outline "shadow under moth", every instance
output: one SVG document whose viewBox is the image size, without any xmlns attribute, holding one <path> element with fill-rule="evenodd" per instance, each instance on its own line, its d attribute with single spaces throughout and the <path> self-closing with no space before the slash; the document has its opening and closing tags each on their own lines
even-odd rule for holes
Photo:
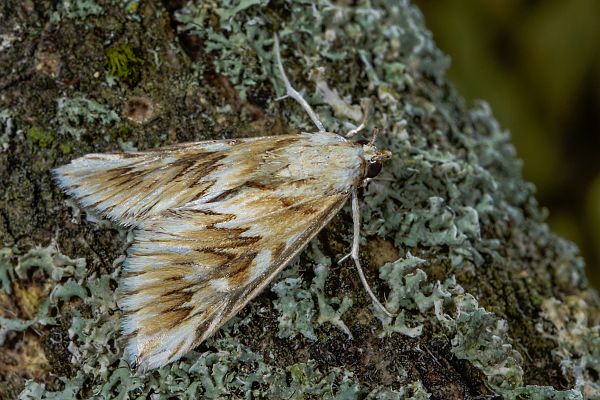
<svg viewBox="0 0 600 400">
<path fill-rule="evenodd" d="M 58 184 L 82 205 L 93 209 L 119 224 L 135 228 L 134 241 L 128 251 L 120 284 L 122 295 L 119 305 L 123 311 L 122 333 L 126 338 L 126 357 L 141 370 L 157 368 L 179 359 L 214 333 L 272 281 L 278 274 L 330 220 L 351 197 L 354 228 L 353 246 L 350 255 L 358 270 L 362 283 L 375 304 L 389 315 L 368 286 L 358 258 L 360 226 L 357 189 L 380 172 L 383 160 L 390 157 L 390 152 L 378 150 L 372 142 L 353 142 L 347 139 L 365 127 L 365 122 L 344 136 L 326 131 L 310 106 L 291 85 L 282 66 L 277 38 L 274 44 L 279 73 L 285 83 L 287 95 L 300 103 L 317 127 L 318 132 L 255 138 L 194 142 L 146 151 L 112 154 L 88 154 L 52 171 Z"/>
</svg>

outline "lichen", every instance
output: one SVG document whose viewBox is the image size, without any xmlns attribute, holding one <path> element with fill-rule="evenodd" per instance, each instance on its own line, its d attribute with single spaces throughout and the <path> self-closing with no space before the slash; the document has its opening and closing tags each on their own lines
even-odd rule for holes
<svg viewBox="0 0 600 400">
<path fill-rule="evenodd" d="M 70 136 L 79 141 L 82 134 L 86 132 L 85 125 L 90 124 L 109 125 L 121 121 L 117 113 L 106 106 L 95 101 L 81 96 L 70 98 L 62 97 L 57 100 L 56 126 L 58 126 L 57 131 L 60 135 Z"/>
<path fill-rule="evenodd" d="M 552 351 L 561 361 L 561 367 L 565 374 L 572 374 L 575 378 L 575 388 L 579 391 L 588 399 L 600 398 L 600 385 L 597 380 L 600 375 L 600 325 L 595 325 L 589 319 L 590 307 L 589 300 L 575 296 L 569 296 L 563 302 L 555 298 L 544 299 L 542 306 L 542 316 L 551 323 L 551 327 L 547 327 L 547 322 L 541 322 L 536 325 L 539 332 L 552 338 L 557 341 L 558 347 Z"/>
<path fill-rule="evenodd" d="M 337 327 L 347 335 L 349 339 L 353 338 L 352 334 L 347 326 L 341 318 L 349 310 L 353 303 L 351 299 L 346 297 L 340 300 L 336 297 L 327 297 L 325 293 L 325 282 L 329 272 L 328 266 L 321 264 L 317 264 L 314 270 L 315 276 L 311 285 L 311 289 L 316 295 L 319 312 L 318 317 L 316 322 L 321 326 L 325 323 L 329 323 Z"/>
<path fill-rule="evenodd" d="M 8 149 L 9 136 L 14 134 L 14 118 L 13 114 L 10 110 L 6 109 L 2 109 L 0 112 L 0 151 L 4 151 Z"/>
<path fill-rule="evenodd" d="M 367 397 L 368 399 L 385 400 L 426 400 L 431 398 L 431 394 L 424 388 L 422 382 L 418 381 L 415 381 L 397 390 L 383 389 L 374 389 Z"/>
<path fill-rule="evenodd" d="M 310 340 L 316 340 L 315 327 L 328 323 L 334 325 L 351 338 L 352 334 L 342 318 L 352 305 L 352 300 L 347 297 L 340 299 L 336 297 L 327 297 L 325 293 L 325 285 L 329 269 L 328 265 L 332 263 L 327 259 L 320 258 L 325 263 L 317 263 L 314 267 L 314 277 L 310 286 L 300 277 L 285 277 L 272 286 L 271 290 L 278 295 L 278 299 L 274 301 L 274 307 L 279 313 L 278 337 L 283 338 L 293 337 L 297 334 L 301 334 Z M 312 246 L 314 251 L 318 251 L 317 246 Z M 318 310 L 315 307 L 315 297 L 316 301 Z"/>
<path fill-rule="evenodd" d="M 73 276 L 80 279 L 84 274 L 85 270 L 85 259 L 72 259 L 64 255 L 59 252 L 55 243 L 45 247 L 39 247 L 31 249 L 25 254 L 19 257 L 16 265 L 14 271 L 19 278 L 24 279 L 27 275 L 30 269 L 35 268 L 42 270 L 51 280 L 58 281 L 67 276 Z"/>
<path fill-rule="evenodd" d="M 508 335 L 506 322 L 480 307 L 476 299 L 457 284 L 454 277 L 447 278 L 443 283 L 428 283 L 427 275 L 423 270 L 416 267 L 424 263 L 424 260 L 410 256 L 405 259 L 384 265 L 380 271 L 380 277 L 390 285 L 391 292 L 386 304 L 389 310 L 398 314 L 393 323 L 388 318 L 384 318 L 383 333 L 388 334 L 396 332 L 412 337 L 421 336 L 424 321 L 439 323 L 446 331 L 446 335 L 452 338 L 452 351 L 459 359 L 467 359 L 483 371 L 491 385 L 499 389 L 506 387 L 512 388 L 522 385 L 522 370 L 519 364 L 520 355 L 512 349 L 511 340 Z M 428 318 L 427 314 L 435 314 L 435 319 Z M 411 320 L 410 329 L 406 325 L 407 320 Z M 446 310 L 453 310 L 450 315 Z"/>
<path fill-rule="evenodd" d="M 26 320 L 18 318 L 12 318 L 0 317 L 0 329 L 2 337 L 11 331 L 23 331 L 35 323 L 45 325 L 54 324 L 56 319 L 49 314 L 53 298 L 52 294 L 48 293 L 43 296 L 36 295 L 37 289 L 31 288 L 14 293 L 13 282 L 19 280 L 24 281 L 28 279 L 28 275 L 32 269 L 41 271 L 51 282 L 57 282 L 68 276 L 82 278 L 85 268 L 85 259 L 72 259 L 58 252 L 56 245 L 54 243 L 46 247 L 39 247 L 31 249 L 25 254 L 17 257 L 16 265 L 12 263 L 13 253 L 11 249 L 5 248 L 0 250 L 0 278 L 2 282 L 2 292 L 0 292 L 0 299 L 5 300 L 7 295 L 12 295 L 20 305 L 22 313 L 24 307 L 29 308 L 35 311 L 35 317 Z M 53 290 L 61 290 L 58 285 Z M 35 299 L 34 304 L 28 299 Z M 70 279 L 67 283 L 73 282 Z"/>
<path fill-rule="evenodd" d="M 104 12 L 103 8 L 94 0 L 63 0 L 58 3 L 57 9 L 52 16 L 52 20 L 58 22 L 61 17 L 80 19 L 84 19 L 90 16 L 101 16 Z"/>
<path fill-rule="evenodd" d="M 583 392 L 587 398 L 595 398 L 598 390 L 588 376 L 573 390 L 562 391 L 546 386 L 523 385 L 522 355 L 513 347 L 506 320 L 499 319 L 496 315 L 480 307 L 476 299 L 459 285 L 453 277 L 447 278 L 444 283 L 427 284 L 427 274 L 417 267 L 426 261 L 409 255 L 406 259 L 384 265 L 380 270 L 380 277 L 390 285 L 391 292 L 385 306 L 397 315 L 392 321 L 380 312 L 378 313 L 383 321 L 383 334 L 399 333 L 411 337 L 422 335 L 423 325 L 417 325 L 426 321 L 439 325 L 445 329 L 445 335 L 451 338 L 452 352 L 460 359 L 468 360 L 485 374 L 491 387 L 508 399 L 516 399 L 526 394 L 536 399 L 580 399 Z M 598 338 L 597 332 L 591 331 L 585 326 L 583 333 L 581 329 L 574 329 L 584 348 L 579 350 L 581 354 L 590 354 Z M 428 314 L 434 314 L 436 318 L 428 318 Z M 558 322 L 566 318 L 556 318 Z M 407 319 L 412 327 L 407 326 Z M 564 342 L 573 343 L 572 339 Z"/>
<path fill-rule="evenodd" d="M 452 352 L 459 358 L 468 360 L 481 370 L 488 378 L 488 382 L 499 391 L 517 388 L 523 385 L 523 371 L 521 366 L 522 356 L 512 347 L 512 340 L 509 336 L 507 322 L 480 307 L 476 299 L 472 295 L 466 294 L 453 299 L 456 310 L 452 319 L 444 319 L 445 325 L 453 333 L 452 346 Z"/>
<path fill-rule="evenodd" d="M 9 295 L 13 292 L 12 291 L 10 284 L 14 276 L 14 270 L 11 265 L 10 260 L 13 251 L 9 248 L 0 249 L 0 276 L 1 290 L 5 293 Z"/>
<path fill-rule="evenodd" d="M 46 385 L 29 380 L 20 395 L 20 399 L 68 399 L 85 393 L 102 398 L 127 398 L 131 396 L 146 396 L 153 392 L 184 398 L 197 398 L 216 399 L 240 394 L 246 397 L 301 399 L 310 396 L 326 399 L 358 399 L 364 391 L 351 375 L 339 368 L 334 368 L 323 374 L 313 362 L 297 363 L 281 369 L 240 343 L 231 333 L 240 324 L 249 323 L 242 320 L 222 330 L 222 334 L 209 340 L 208 348 L 216 348 L 201 353 L 193 352 L 183 360 L 160 369 L 157 374 L 139 374 L 132 370 L 121 357 L 121 341 L 118 337 L 120 315 L 111 281 L 119 274 L 122 258 L 116 262 L 113 274 L 97 276 L 86 270 L 84 259 L 72 259 L 59 253 L 53 244 L 45 248 L 33 249 L 26 254 L 18 257 L 15 264 L 8 261 L 11 253 L 4 248 L 1 267 L 12 283 L 27 279 L 28 273 L 32 268 L 42 271 L 48 280 L 54 283 L 54 288 L 34 320 L 0 319 L 3 332 L 24 330 L 35 324 L 57 324 L 56 319 L 49 317 L 53 310 L 60 309 L 60 304 L 71 303 L 76 297 L 84 305 L 71 310 L 68 332 L 70 357 L 79 367 L 73 376 L 60 378 L 64 388 L 58 391 L 47 390 Z M 403 394 L 423 393 L 423 389 L 413 385 L 394 393 L 395 398 L 419 399 L 425 397 L 407 397 Z M 315 278 L 320 292 L 326 275 L 322 270 Z M 88 386 L 87 377 L 99 379 L 92 389 Z M 387 392 L 374 398 L 392 398 Z M 286 279 L 277 284 L 285 288 Z M 331 300 L 324 298 L 325 303 L 331 304 Z"/>
<path fill-rule="evenodd" d="M 289 338 L 299 333 L 310 339 L 316 340 L 313 325 L 313 318 L 316 313 L 311 292 L 304 287 L 302 278 L 287 278 L 273 285 L 271 290 L 278 295 L 278 299 L 274 301 L 274 306 L 280 315 L 278 318 L 279 323 L 278 332 L 278 337 L 283 338 Z"/>
</svg>

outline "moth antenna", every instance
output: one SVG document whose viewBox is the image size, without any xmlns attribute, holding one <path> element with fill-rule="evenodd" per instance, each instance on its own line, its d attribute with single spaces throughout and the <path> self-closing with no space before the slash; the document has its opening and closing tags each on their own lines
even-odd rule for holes
<svg viewBox="0 0 600 400">
<path fill-rule="evenodd" d="M 369 116 L 372 104 L 372 103 L 371 99 L 366 99 L 363 103 L 364 113 L 363 118 L 359 126 L 354 129 L 350 130 L 347 134 L 344 136 L 348 138 L 352 137 L 363 130 L 366 126 Z"/>
<path fill-rule="evenodd" d="M 286 89 L 286 96 L 280 97 L 278 100 L 282 99 L 289 96 L 298 102 L 308 115 L 316 126 L 319 132 L 325 132 L 325 128 L 314 111 L 305 99 L 301 95 L 300 93 L 293 88 L 285 72 L 282 62 L 280 52 L 279 43 L 278 38 L 276 33 L 274 36 L 274 50 L 279 71 L 284 82 Z"/>
<path fill-rule="evenodd" d="M 358 254 L 359 250 L 360 234 L 360 214 L 357 191 L 355 187 L 352 192 L 352 203 L 353 225 L 353 244 L 351 253 L 343 258 L 342 260 L 346 259 L 349 255 L 353 259 L 363 286 L 375 305 L 381 309 L 388 317 L 393 318 L 393 314 L 386 309 L 379 301 L 373 292 L 368 283 L 360 263 Z"/>
<path fill-rule="evenodd" d="M 379 129 L 378 128 L 374 128 L 372 132 L 372 137 L 369 143 L 370 146 L 373 146 L 376 140 L 379 133 Z"/>
</svg>

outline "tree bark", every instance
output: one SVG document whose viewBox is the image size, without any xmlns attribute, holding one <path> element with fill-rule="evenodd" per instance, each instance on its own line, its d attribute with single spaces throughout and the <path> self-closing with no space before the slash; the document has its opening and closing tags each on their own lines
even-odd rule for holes
<svg viewBox="0 0 600 400">
<path fill-rule="evenodd" d="M 0 305 L 0 398 L 46 398 L 51 396 L 97 398 L 199 397 L 437 399 L 502 398 L 561 399 L 600 398 L 599 298 L 587 285 L 578 248 L 549 231 L 531 185 L 523 180 L 509 134 L 501 129 L 484 102 L 469 108 L 444 78 L 449 59 L 436 48 L 418 10 L 406 1 L 341 4 L 253 0 L 215 2 L 11 1 L 0 7 L 0 174 L 4 195 L 0 200 Z M 294 85 L 315 108 L 328 130 L 343 133 L 360 123 L 362 99 L 374 99 L 369 126 L 380 129 L 377 145 L 394 153 L 378 180 L 372 181 L 362 194 L 362 261 L 375 292 L 397 316 L 389 320 L 371 304 L 350 261 L 335 263 L 351 247 L 352 221 L 349 206 L 337 215 L 293 264 L 221 331 L 179 362 L 139 375 L 123 361 L 116 292 L 121 266 L 131 234 L 78 207 L 53 184 L 50 170 L 86 153 L 146 149 L 190 141 L 271 135 L 316 130 L 308 117 L 292 99 L 274 100 L 285 93 L 272 53 L 274 31 L 279 33 L 286 72 Z"/>
</svg>

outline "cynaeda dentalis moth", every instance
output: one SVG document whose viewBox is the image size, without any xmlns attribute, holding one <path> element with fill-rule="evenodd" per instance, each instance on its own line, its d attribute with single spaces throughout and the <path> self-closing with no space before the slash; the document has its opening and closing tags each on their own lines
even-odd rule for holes
<svg viewBox="0 0 600 400">
<path fill-rule="evenodd" d="M 367 284 L 358 256 L 360 227 L 357 189 L 379 173 L 390 152 L 378 150 L 372 142 L 352 142 L 347 139 L 365 127 L 365 121 L 343 136 L 326 131 L 311 107 L 291 85 L 282 66 L 278 42 L 275 36 L 274 45 L 278 69 L 285 84 L 287 94 L 301 105 L 317 127 L 317 132 L 278 136 L 194 142 L 146 151 L 114 154 L 88 154 L 52 171 L 59 185 L 82 205 L 93 209 L 121 225 L 135 227 L 134 242 L 128 251 L 120 284 L 122 297 L 119 305 L 123 311 L 122 334 L 126 336 L 126 358 L 141 370 L 157 368 L 179 359 L 214 333 L 272 281 L 285 267 L 351 198 L 354 232 L 352 251 L 346 256 L 353 259 L 364 287 L 374 303 L 389 315 Z"/>
</svg>

